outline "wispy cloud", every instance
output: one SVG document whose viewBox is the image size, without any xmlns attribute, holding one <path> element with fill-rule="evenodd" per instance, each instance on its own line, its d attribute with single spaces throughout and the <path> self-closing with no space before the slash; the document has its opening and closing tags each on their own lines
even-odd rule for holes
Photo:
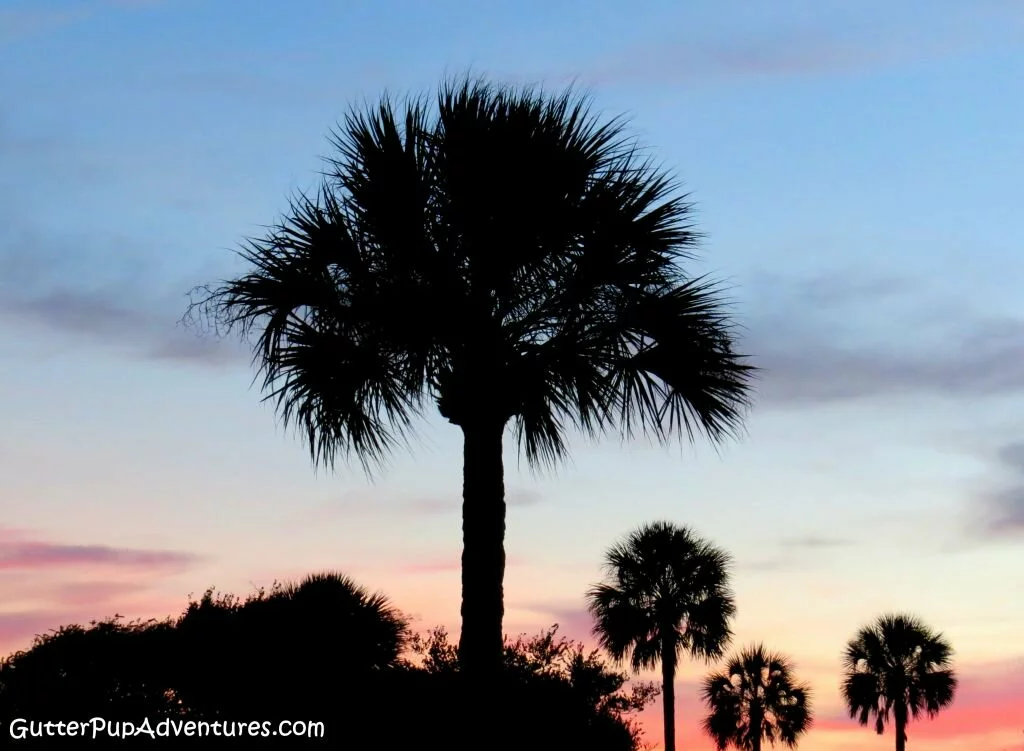
<svg viewBox="0 0 1024 751">
<path fill-rule="evenodd" d="M 0 527 L 0 656 L 10 651 L 28 647 L 33 636 L 73 623 L 81 624 L 119 614 L 129 618 L 162 618 L 179 614 L 185 605 L 185 592 L 171 597 L 160 589 L 165 583 L 201 562 L 200 557 L 181 551 L 128 548 L 91 544 L 73 544 L 45 539 L 32 531 Z"/>
<path fill-rule="evenodd" d="M 0 656 L 15 649 L 23 649 L 29 647 L 28 643 L 34 636 L 45 633 L 64 624 L 76 622 L 75 614 L 65 611 L 30 611 L 15 613 L 0 613 Z"/>
<path fill-rule="evenodd" d="M 853 541 L 848 538 L 809 534 L 803 536 L 787 538 L 780 541 L 780 545 L 789 548 L 817 549 L 841 547 L 853 544 Z"/>
<path fill-rule="evenodd" d="M 136 10 L 154 7 L 165 4 L 167 0 L 95 0 L 91 2 L 80 2 L 74 6 L 59 5 L 43 0 L 37 0 L 33 2 L 16 4 L 12 7 L 0 9 L 0 43 L 19 39 L 32 35 L 49 31 L 82 21 L 108 10 Z"/>
<path fill-rule="evenodd" d="M 1004 539 L 1024 537 L 1024 442 L 1014 441 L 1000 446 L 993 457 L 996 473 L 1001 476 L 996 489 L 980 491 L 969 509 L 972 515 L 969 533 L 977 538 Z"/>
<path fill-rule="evenodd" d="M 743 345 L 763 369 L 759 390 L 759 401 L 767 407 L 806 407 L 825 403 L 894 397 L 927 396 L 953 399 L 1003 396 L 1024 393 L 1024 318 L 989 315 L 984 312 L 960 307 L 956 301 L 933 297 L 927 290 L 905 279 L 828 272 L 803 281 L 759 280 L 757 287 L 774 290 L 770 302 L 752 317 Z M 857 329 L 872 328 L 864 314 L 889 317 L 873 326 L 880 337 L 870 340 L 855 338 Z"/>
<path fill-rule="evenodd" d="M 428 514 L 439 513 L 456 513 L 460 511 L 462 502 L 461 498 L 453 497 L 444 499 L 440 498 L 422 498 L 409 500 L 405 504 L 405 508 L 415 512 Z M 506 506 L 513 507 L 524 507 L 537 505 L 544 500 L 544 496 L 537 491 L 513 486 L 506 489 Z"/>
<path fill-rule="evenodd" d="M 625 50 L 587 66 L 584 80 L 601 84 L 637 83 L 648 84 L 738 80 L 856 73 L 952 57 L 981 48 L 991 48 L 1000 44 L 1019 45 L 1020 8 L 1005 2 L 981 1 L 967 9 L 950 6 L 921 15 L 891 13 L 867 3 L 849 18 L 841 16 L 838 23 L 823 6 L 820 13 L 808 14 L 803 4 L 795 14 L 780 6 L 777 18 L 758 24 L 755 32 L 734 24 L 720 34 L 705 28 L 701 35 L 681 31 Z"/>
<path fill-rule="evenodd" d="M 774 573 L 782 570 L 791 569 L 797 566 L 796 560 L 792 558 L 775 557 L 751 560 L 743 559 L 736 561 L 736 569 L 747 574 Z"/>
<path fill-rule="evenodd" d="M 765 402 L 808 405 L 873 397 L 917 395 L 949 397 L 982 397 L 1022 393 L 1024 385 L 1024 320 L 1008 319 L 975 320 L 952 328 L 945 348 L 922 351 L 920 347 L 880 346 L 847 347 L 809 338 L 762 344 L 760 362 L 765 371 L 766 384 L 762 392 Z"/>
<path fill-rule="evenodd" d="M 461 568 L 460 563 L 458 559 L 440 559 L 436 560 L 430 560 L 407 563 L 399 567 L 401 573 L 413 575 L 441 573 L 447 573 L 457 571 Z"/>
<path fill-rule="evenodd" d="M 462 501 L 458 495 L 427 495 L 423 496 L 403 495 L 387 495 L 374 492 L 360 491 L 353 491 L 319 505 L 313 514 L 331 517 L 354 514 L 389 515 L 429 515 L 460 514 Z M 533 506 L 543 502 L 545 497 L 536 490 L 512 486 L 506 490 L 506 504 L 513 508 Z"/>
<path fill-rule="evenodd" d="M 593 634 L 593 618 L 586 608 L 576 603 L 524 603 L 519 606 L 533 612 L 539 616 L 540 624 L 538 628 L 546 628 L 556 623 L 559 627 L 559 634 L 574 640 L 593 645 L 596 640 Z"/>
<path fill-rule="evenodd" d="M 64 26 L 89 17 L 93 11 L 90 7 L 68 8 L 49 8 L 33 6 L 0 9 L 0 43 L 20 38 L 40 32 Z"/>
<path fill-rule="evenodd" d="M 162 279 L 160 269 L 144 254 L 132 257 L 119 257 L 112 249 L 130 244 L 121 239 L 76 238 L 26 231 L 8 239 L 0 248 L 0 324 L 55 334 L 90 345 L 113 348 L 140 359 L 218 367 L 244 364 L 249 356 L 237 340 L 203 337 L 179 324 L 187 302 L 185 293 L 189 283 L 184 279 Z"/>
<path fill-rule="evenodd" d="M 827 551 L 850 546 L 856 544 L 853 538 L 811 533 L 779 539 L 776 546 L 784 552 L 780 554 L 751 559 L 743 558 L 737 561 L 736 568 L 746 574 L 775 573 L 781 571 L 806 568 L 811 555 L 817 563 L 821 561 L 823 556 L 827 555 Z"/>
<path fill-rule="evenodd" d="M 461 562 L 459 558 L 443 558 L 409 562 L 398 567 L 401 574 L 416 575 L 457 572 L 461 570 Z M 514 567 L 522 565 L 522 560 L 514 557 L 508 557 L 505 564 L 506 568 Z"/>
<path fill-rule="evenodd" d="M 178 551 L 123 548 L 93 544 L 72 544 L 35 539 L 20 531 L 0 528 L 0 571 L 11 570 L 32 570 L 67 567 L 96 566 L 139 569 L 180 569 L 198 562 L 199 558 L 192 554 Z"/>
<path fill-rule="evenodd" d="M 69 592 L 62 600 L 59 591 L 40 585 L 36 588 L 50 596 L 51 602 L 48 606 L 16 611 L 0 612 L 0 657 L 17 650 L 28 648 L 34 636 L 44 634 L 65 625 L 77 624 L 84 625 L 92 621 L 120 615 L 126 618 L 161 619 L 179 615 L 184 608 L 185 598 L 158 597 L 148 592 L 146 585 L 116 586 L 103 582 L 93 582 L 73 585 L 82 592 Z M 88 594 L 93 597 L 87 601 L 82 594 Z M 0 597 L 5 593 L 0 587 Z"/>
</svg>

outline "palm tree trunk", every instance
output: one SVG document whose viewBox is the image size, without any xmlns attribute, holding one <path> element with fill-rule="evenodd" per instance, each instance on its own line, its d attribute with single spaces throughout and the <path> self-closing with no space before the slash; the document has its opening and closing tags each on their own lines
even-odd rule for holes
<svg viewBox="0 0 1024 751">
<path fill-rule="evenodd" d="M 502 449 L 504 422 L 479 420 L 462 426 L 464 438 L 463 501 L 462 603 L 461 607 L 462 627 L 459 648 L 460 667 L 470 678 L 484 678 L 495 675 L 500 671 L 503 658 L 503 599 L 505 512 Z"/>
<path fill-rule="evenodd" d="M 674 682 L 676 670 L 676 656 L 674 644 L 667 644 L 662 646 L 661 664 L 662 670 L 662 683 L 664 738 L 664 751 L 675 751 L 675 705 Z"/>
<path fill-rule="evenodd" d="M 752 744 L 751 751 L 761 751 L 762 742 L 763 714 L 759 707 L 752 707 L 750 714 L 750 724 L 751 732 L 750 737 Z"/>
<path fill-rule="evenodd" d="M 905 751 L 907 738 L 906 735 L 906 717 L 897 709 L 895 715 L 896 751 Z"/>
</svg>

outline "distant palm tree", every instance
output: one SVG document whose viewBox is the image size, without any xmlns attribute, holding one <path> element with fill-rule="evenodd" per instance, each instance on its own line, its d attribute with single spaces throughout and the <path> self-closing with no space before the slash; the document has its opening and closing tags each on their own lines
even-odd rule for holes
<svg viewBox="0 0 1024 751">
<path fill-rule="evenodd" d="M 729 555 L 694 535 L 691 530 L 665 522 L 653 522 L 641 527 L 607 551 L 605 563 L 609 579 L 588 591 L 588 607 L 596 622 L 594 630 L 601 644 L 615 660 L 622 662 L 628 657 L 635 672 L 661 664 L 665 751 L 675 751 L 674 683 L 679 657 L 685 654 L 704 659 L 720 658 L 732 635 L 729 623 L 735 612 L 734 597 L 728 585 Z"/>
<path fill-rule="evenodd" d="M 715 284 L 685 275 L 678 264 L 693 256 L 699 235 L 691 227 L 691 208 L 670 177 L 641 155 L 618 119 L 602 124 L 572 92 L 555 95 L 467 80 L 442 86 L 433 114 L 421 99 L 395 107 L 387 97 L 366 112 L 352 111 L 331 141 L 336 150 L 317 195 L 294 198 L 284 220 L 263 239 L 250 240 L 239 254 L 251 269 L 195 298 L 186 319 L 259 334 L 253 349 L 265 392 L 286 425 L 298 425 L 316 463 L 333 466 L 338 455 L 356 455 L 368 472 L 411 436 L 415 418 L 429 402 L 464 435 L 461 663 L 468 673 L 491 672 L 501 666 L 505 521 L 503 435 L 510 422 L 530 464 L 553 462 L 566 455 L 566 429 L 597 435 L 613 430 L 627 437 L 639 430 L 659 440 L 702 432 L 716 443 L 739 429 L 749 398 L 752 368 L 734 349 L 733 328 Z"/>
<path fill-rule="evenodd" d="M 865 726 L 874 715 L 876 732 L 881 735 L 890 719 L 895 727 L 897 751 L 905 751 L 908 722 L 924 713 L 931 717 L 952 703 L 958 682 L 952 669 L 953 649 L 941 634 L 935 633 L 915 617 L 906 615 L 884 615 L 873 624 L 861 629 L 848 644 L 844 656 L 844 676 L 842 691 L 851 716 Z"/>
<path fill-rule="evenodd" d="M 774 746 L 777 741 L 795 749 L 799 737 L 808 730 L 812 723 L 809 686 L 795 681 L 792 664 L 785 656 L 767 651 L 761 644 L 748 647 L 730 659 L 725 671 L 707 676 L 703 685 L 703 698 L 711 710 L 704 722 L 705 731 L 713 738 L 719 751 L 723 751 L 730 745 L 742 751 L 761 751 L 763 740 Z"/>
</svg>

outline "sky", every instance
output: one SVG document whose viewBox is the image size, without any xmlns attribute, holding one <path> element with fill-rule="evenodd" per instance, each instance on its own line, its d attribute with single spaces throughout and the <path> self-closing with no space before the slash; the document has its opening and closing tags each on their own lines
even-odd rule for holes
<svg viewBox="0 0 1024 751">
<path fill-rule="evenodd" d="M 303 443 L 283 429 L 259 396 L 243 345 L 201 337 L 179 325 L 191 287 L 239 272 L 232 250 L 281 216 L 290 194 L 314 187 L 330 130 L 349 109 L 392 94 L 431 92 L 443 77 L 470 71 L 505 82 L 582 87 L 602 116 L 629 115 L 633 133 L 686 184 L 706 239 L 692 270 L 727 282 L 746 350 L 763 371 L 744 436 L 720 446 L 574 441 L 572 461 L 554 473 L 532 474 L 508 442 L 507 632 L 535 632 L 557 621 L 563 633 L 592 643 L 583 592 L 600 577 L 602 551 L 638 525 L 659 518 L 686 525 L 735 556 L 736 648 L 757 641 L 789 655 L 813 689 L 817 719 L 801 750 L 891 749 L 894 741 L 848 719 L 839 700 L 840 653 L 857 629 L 886 611 L 915 613 L 952 641 L 961 685 L 954 707 L 908 731 L 913 751 L 999 751 L 1024 747 L 1024 246 L 1020 207 L 1024 183 L 1024 4 L 1018 0 L 873 0 L 509 1 L 492 2 L 121 0 L 0 3 L 0 654 L 27 647 L 36 632 L 117 613 L 133 618 L 173 615 L 208 586 L 238 593 L 317 570 L 340 569 L 387 595 L 422 628 L 458 628 L 461 462 L 459 433 L 436 416 L 424 424 L 423 440 L 371 483 L 356 465 L 315 472 Z M 706 751 L 696 686 L 710 666 L 686 662 L 677 680 L 680 747 Z M 644 715 L 648 741 L 660 741 L 660 708 Z"/>
</svg>

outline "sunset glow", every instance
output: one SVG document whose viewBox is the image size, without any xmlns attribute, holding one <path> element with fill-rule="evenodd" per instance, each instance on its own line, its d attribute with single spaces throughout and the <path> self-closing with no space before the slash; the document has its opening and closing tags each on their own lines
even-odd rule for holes
<svg viewBox="0 0 1024 751">
<path fill-rule="evenodd" d="M 720 449 L 574 440 L 571 461 L 552 473 L 532 473 L 508 436 L 505 630 L 512 636 L 558 625 L 567 636 L 595 645 L 583 595 L 599 577 L 605 548 L 642 522 L 660 518 L 687 525 L 731 554 L 738 609 L 734 647 L 758 641 L 789 656 L 814 691 L 815 722 L 798 748 L 813 751 L 882 751 L 895 743 L 850 719 L 839 695 L 842 649 L 858 629 L 884 612 L 913 612 L 951 641 L 960 686 L 951 709 L 909 725 L 911 751 L 1017 751 L 1024 748 L 1024 299 L 1024 230 L 1020 218 L 1024 133 L 1024 63 L 1024 5 L 996 0 L 839 3 L 617 3 L 463 2 L 303 3 L 301 12 L 267 0 L 235 6 L 195 0 L 16 2 L 0 6 L 0 200 L 0 655 L 29 647 L 34 634 L 119 613 L 129 618 L 175 616 L 208 587 L 239 594 L 319 570 L 339 570 L 388 597 L 422 629 L 459 629 L 461 448 L 459 431 L 431 412 L 417 442 L 371 483 L 356 464 L 314 473 L 307 450 L 261 402 L 244 345 L 201 337 L 179 325 L 190 288 L 239 271 L 230 249 L 278 217 L 290 192 L 314 186 L 328 130 L 349 107 L 384 92 L 431 92 L 443 76 L 469 68 L 503 80 L 586 87 L 601 113 L 628 112 L 645 146 L 691 190 L 706 251 L 691 270 L 726 280 L 742 330 L 742 347 L 764 371 L 744 438 Z M 699 681 L 713 666 L 687 662 L 676 685 L 678 748 L 712 751 L 700 728 Z M 648 741 L 662 737 L 658 702 L 642 716 Z"/>
</svg>

